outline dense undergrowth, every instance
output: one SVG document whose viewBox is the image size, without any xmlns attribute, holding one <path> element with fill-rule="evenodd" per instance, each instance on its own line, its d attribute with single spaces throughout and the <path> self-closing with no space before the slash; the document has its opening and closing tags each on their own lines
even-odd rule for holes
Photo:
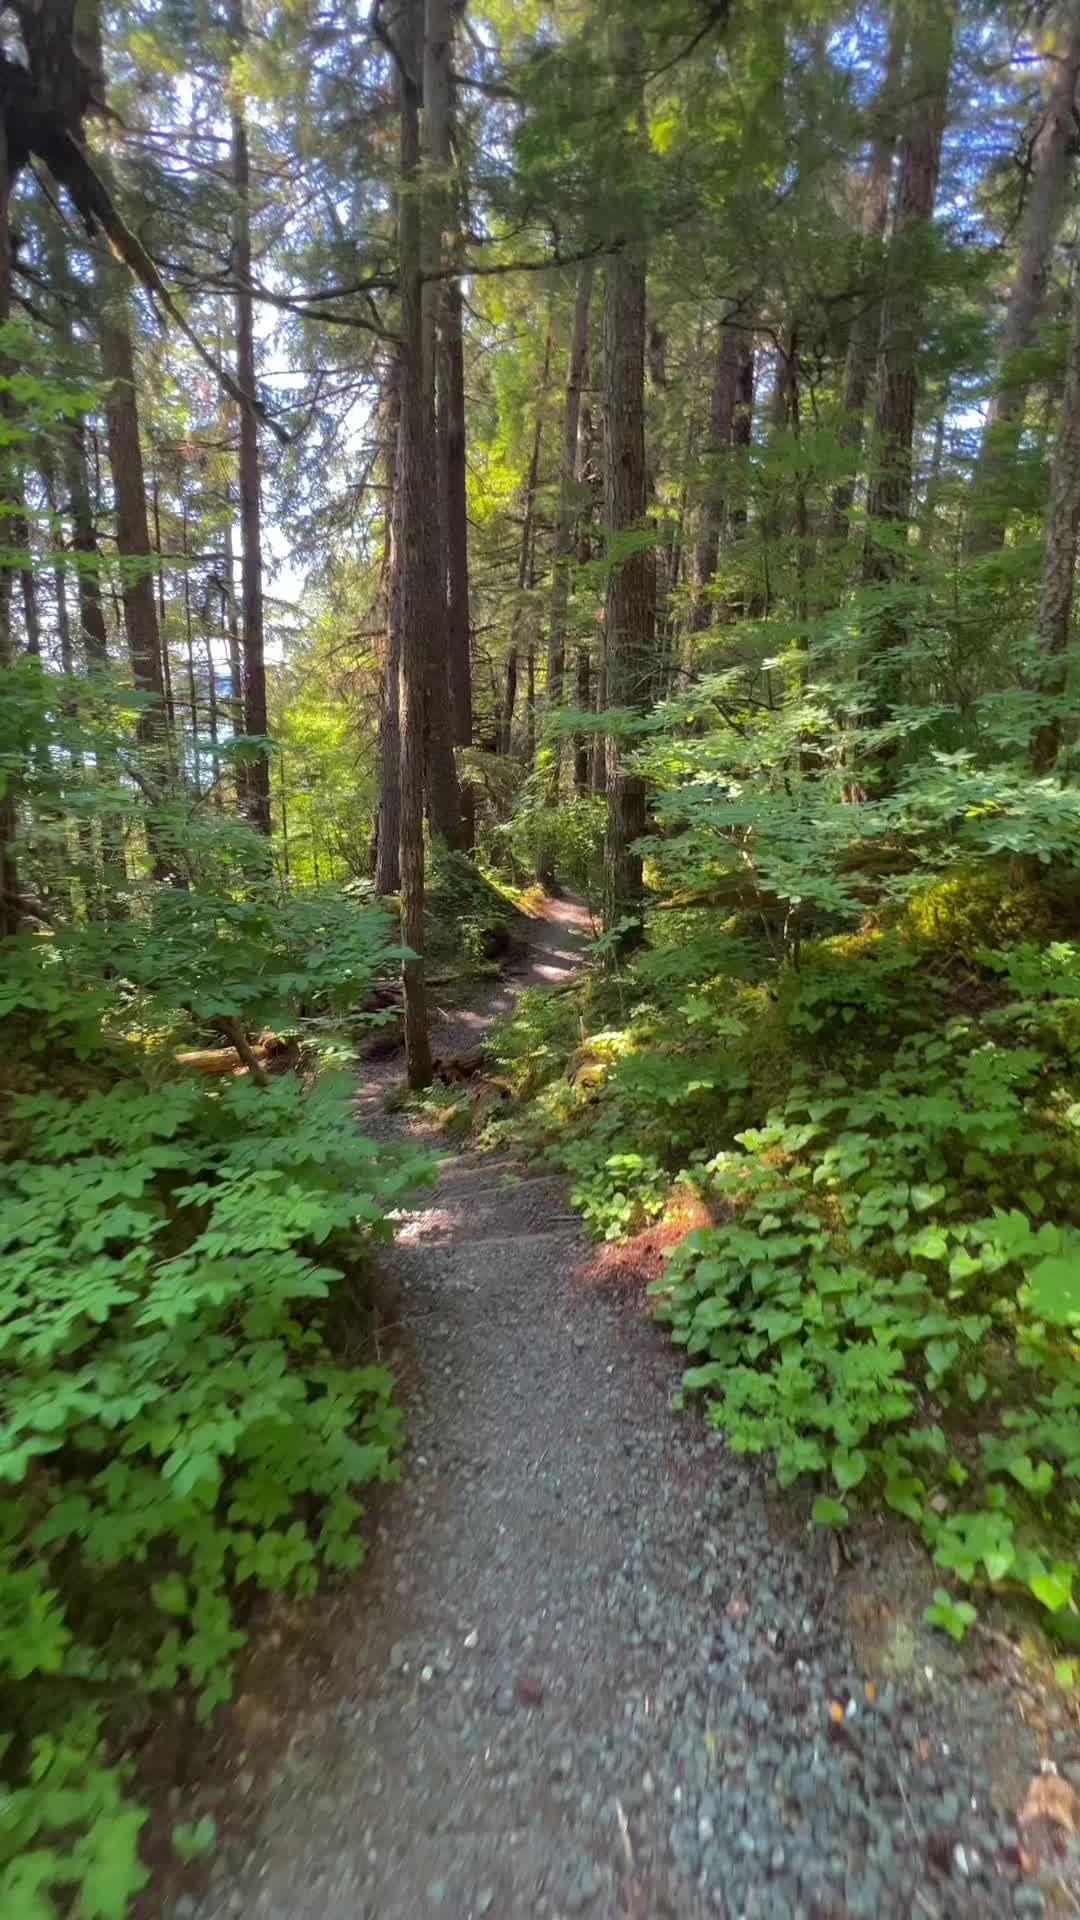
<svg viewBox="0 0 1080 1920">
<path fill-rule="evenodd" d="M 777 937 L 760 912 L 731 911 L 720 860 L 695 906 L 671 892 L 648 912 L 646 946 L 622 970 L 585 972 L 576 995 L 526 994 L 495 1037 L 494 1054 L 522 1102 L 495 1130 L 526 1139 L 573 1175 L 572 1196 L 593 1235 L 615 1240 L 662 1216 L 681 1185 L 699 1195 L 713 1223 L 686 1234 L 654 1289 L 656 1310 L 688 1357 L 684 1388 L 706 1396 L 708 1416 L 738 1451 L 770 1454 L 782 1486 L 810 1477 L 818 1520 L 838 1528 L 880 1502 L 917 1526 L 944 1580 L 929 1617 L 959 1639 L 988 1592 L 1021 1595 L 1053 1633 L 1067 1678 L 1080 1632 L 1074 1589 L 1080 1564 L 1080 1359 L 1073 1335 L 1080 1313 L 1080 916 L 1070 869 L 1037 868 L 991 849 L 981 858 L 902 885 L 846 932 L 819 910 L 813 935 Z M 824 870 L 820 892 L 843 884 Z"/>
<path fill-rule="evenodd" d="M 378 908 L 318 894 L 279 895 L 247 828 L 210 822 L 200 840 L 185 823 L 182 844 L 201 857 L 182 885 L 150 880 L 84 910 L 77 871 L 61 899 L 43 862 L 40 913 L 5 947 L 0 999 L 0 1659 L 6 1711 L 0 1746 L 0 1910 L 24 1920 L 121 1915 L 146 1876 L 137 1851 L 144 1816 L 126 1754 L 167 1708 L 206 1715 L 230 1693 L 232 1667 L 256 1593 L 311 1593 L 322 1573 L 359 1564 L 362 1489 L 394 1478 L 401 1430 L 391 1373 L 371 1361 L 363 1282 L 367 1248 L 426 1168 L 418 1157 L 364 1139 L 352 1120 L 349 1076 L 335 1069 L 363 1022 L 372 988 L 392 975 L 399 955 L 393 921 Z M 287 1073 L 196 1072 L 177 1064 L 177 1050 L 274 1027 Z M 75 780 L 92 831 L 117 831 L 81 773 L 53 751 L 56 780 Z M 162 864 L 177 826 L 165 809 L 148 822 Z M 187 1855 L 211 1836 L 178 1829 L 174 1844 Z"/>
</svg>

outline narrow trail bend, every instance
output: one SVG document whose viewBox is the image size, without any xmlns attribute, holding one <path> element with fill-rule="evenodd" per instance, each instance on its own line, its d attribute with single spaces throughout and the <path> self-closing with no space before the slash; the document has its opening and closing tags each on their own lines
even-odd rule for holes
<svg viewBox="0 0 1080 1920">
<path fill-rule="evenodd" d="M 385 1504 L 369 1564 L 355 1584 L 299 1621 L 295 1647 L 269 1655 L 264 1689 L 236 1706 L 262 1722 L 271 1769 L 246 1779 L 243 1816 L 219 1820 L 223 1844 L 206 1894 L 175 1909 L 203 1920 L 422 1920 L 438 1912 L 452 1920 L 734 1916 L 957 1916 L 1042 1911 L 1042 1894 L 1018 1875 L 1009 1793 L 992 1774 L 1003 1740 L 1023 1774 L 1035 1761 L 997 1692 L 932 1683 L 911 1657 L 869 1672 L 840 1589 L 821 1538 L 767 1498 L 765 1475 L 667 1406 L 679 1358 L 631 1303 L 582 1280 L 591 1252 L 567 1206 L 564 1183 L 534 1168 L 462 1152 L 443 1163 L 437 1193 L 404 1222 L 390 1259 L 407 1353 L 409 1448 L 402 1485 Z M 523 982 L 560 981 L 574 965 L 586 926 L 581 907 L 552 901 L 520 972 L 471 1009 L 445 1016 L 436 1049 L 474 1044 Z M 379 1109 L 402 1067 L 397 1059 L 370 1069 L 358 1103 L 364 1125 L 388 1134 L 410 1124 Z"/>
</svg>

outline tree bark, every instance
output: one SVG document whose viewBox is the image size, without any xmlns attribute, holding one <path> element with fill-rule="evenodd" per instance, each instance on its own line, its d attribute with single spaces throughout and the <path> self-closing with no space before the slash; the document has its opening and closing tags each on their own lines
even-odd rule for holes
<svg viewBox="0 0 1080 1920">
<path fill-rule="evenodd" d="M 580 452 L 581 397 L 589 360 L 589 324 L 594 264 L 589 260 L 582 262 L 578 270 L 567 371 L 560 463 L 560 490 L 554 545 L 554 561 L 546 675 L 545 701 L 549 713 L 564 704 L 565 642 L 571 564 L 576 547 L 576 524 L 580 510 L 581 477 L 578 468 Z M 546 786 L 546 806 L 558 809 L 562 750 L 556 738 L 548 744 L 552 762 Z M 543 843 L 538 861 L 538 880 L 549 887 L 554 881 L 554 853 L 550 842 Z"/>
<path fill-rule="evenodd" d="M 108 669 L 108 647 L 102 588 L 102 558 L 98 541 L 85 426 L 79 416 L 55 429 L 63 482 L 71 523 L 71 548 L 77 558 L 75 571 L 80 630 L 87 673 Z M 59 231 L 49 226 L 49 269 L 61 295 L 57 305 L 59 338 L 65 353 L 74 352 L 74 341 L 70 315 L 70 302 L 73 286 Z"/>
<path fill-rule="evenodd" d="M 711 608 L 708 592 L 716 573 L 730 477 L 726 459 L 732 444 L 739 384 L 741 330 L 736 323 L 741 310 L 737 304 L 720 322 L 714 357 L 705 453 L 709 466 L 701 507 L 694 553 L 693 598 L 690 623 L 691 632 L 702 632 L 711 624 Z"/>
<path fill-rule="evenodd" d="M 590 755 L 591 743 L 588 734 L 575 734 L 574 747 L 574 783 L 576 793 L 580 795 L 590 791 Z M 579 646 L 577 650 L 576 667 L 576 703 L 580 712 L 590 711 L 591 691 L 591 663 L 587 646 Z"/>
<path fill-rule="evenodd" d="M 1038 653 L 1034 685 L 1036 692 L 1060 700 L 1067 687 L 1080 507 L 1080 277 L 1074 280 L 1072 323 L 1065 388 L 1058 438 L 1053 461 L 1049 504 L 1046 519 L 1037 630 Z M 1056 761 L 1062 739 L 1062 718 L 1058 712 L 1038 725 L 1033 743 L 1032 762 L 1037 775 L 1049 772 Z"/>
<path fill-rule="evenodd" d="M 124 624 L 134 686 L 148 698 L 138 717 L 137 734 L 142 745 L 160 748 L 165 730 L 159 628 L 153 582 L 153 560 L 146 509 L 147 492 L 140 436 L 128 293 L 124 280 L 109 268 L 100 334 L 103 371 L 110 384 L 106 404 L 109 464 L 113 483 Z"/>
<path fill-rule="evenodd" d="M 1008 508 L 1008 477 L 1021 430 L 1028 383 L 1013 370 L 1014 357 L 1034 343 L 1045 304 L 1051 260 L 1064 209 L 1071 158 L 1076 136 L 1076 94 L 1080 65 L 1080 0 L 1068 0 L 1062 20 L 1062 36 L 1051 63 L 1052 77 L 1042 119 L 1032 147 L 1030 188 L 1024 211 L 1018 258 L 1001 337 L 997 383 L 989 405 L 972 482 L 964 546 L 967 555 L 993 553 L 1004 543 Z"/>
<path fill-rule="evenodd" d="M 235 557 L 231 489 L 226 497 L 226 513 L 223 532 L 223 566 L 226 591 L 225 617 L 228 641 L 230 676 L 230 710 L 233 735 L 238 738 L 244 731 L 243 662 L 235 587 Z M 237 768 L 237 800 L 240 805 L 242 782 Z"/>
<path fill-rule="evenodd" d="M 64 431 L 63 448 L 64 474 L 72 523 L 72 549 L 83 561 L 76 573 L 80 628 L 88 672 L 107 670 L 108 665 L 107 635 L 101 584 L 101 557 L 92 507 L 86 456 L 85 434 L 81 422 L 74 422 Z"/>
<path fill-rule="evenodd" d="M 918 542 L 920 550 L 927 551 L 931 548 L 943 466 L 949 394 L 947 385 L 942 395 L 935 423 L 930 464 L 927 477 L 927 482 L 919 522 Z"/>
<path fill-rule="evenodd" d="M 440 520 L 444 545 L 443 578 L 447 613 L 447 648 L 452 744 L 457 747 L 470 747 L 473 737 L 470 605 L 467 502 L 467 431 L 464 374 L 463 300 L 460 281 L 449 277 L 440 285 L 437 320 L 439 342 L 441 506 Z M 431 0 L 429 7 L 428 59 L 433 93 L 430 118 L 431 153 L 440 173 L 438 245 L 450 264 L 460 252 L 461 192 L 454 179 L 456 100 L 452 75 L 455 17 L 464 11 L 464 2 L 456 9 L 445 0 Z M 462 844 L 471 848 L 474 836 L 474 790 L 467 782 L 460 789 Z"/>
<path fill-rule="evenodd" d="M 385 655 L 379 721 L 380 792 L 374 881 L 376 893 L 383 897 L 397 892 L 400 884 L 401 788 L 400 696 L 401 644 L 399 568 L 396 546 L 396 521 L 398 482 L 398 441 L 400 421 L 399 365 L 391 361 L 386 376 L 383 407 L 385 447 L 384 475 L 386 500 L 382 584 L 382 597 L 385 620 Z"/>
<path fill-rule="evenodd" d="M 644 255 L 637 245 L 629 245 L 606 261 L 604 301 L 605 397 L 605 527 L 610 553 L 622 536 L 644 530 L 647 487 L 644 434 L 644 378 L 646 295 Z M 623 556 L 613 553 L 605 606 L 606 700 L 610 707 L 643 711 L 647 704 L 653 666 L 655 598 L 654 555 L 642 544 Z M 642 863 L 632 844 L 645 830 L 645 783 L 641 776 L 627 768 L 624 742 L 612 733 L 606 743 L 607 822 L 604 857 L 604 924 L 609 930 L 628 917 L 634 924 L 622 930 L 617 945 L 624 953 L 641 938 L 639 915 L 643 896 Z"/>
<path fill-rule="evenodd" d="M 0 938 L 17 932 L 19 918 L 17 861 L 15 845 L 17 822 L 14 782 L 8 780 L 0 794 Z M 9 209 L 11 183 L 5 128 L 0 117 L 0 326 L 10 319 L 12 254 Z M 0 671 L 11 665 L 12 657 L 11 605 L 12 577 L 10 565 L 4 563 L 0 568 Z M 0 446 L 0 500 L 11 495 L 10 446 Z M 5 393 L 0 398 L 0 413 L 10 411 L 10 397 Z"/>
<path fill-rule="evenodd" d="M 420 195 L 420 53 L 423 29 L 423 0 L 405 0 L 399 14 L 400 185 L 398 198 L 399 348 L 400 415 L 395 516 L 395 538 L 401 643 L 400 706 L 400 878 L 402 943 L 408 954 L 402 965 L 405 1052 L 408 1084 L 416 1089 L 430 1083 L 432 1067 L 427 1019 L 424 962 L 424 692 L 429 630 L 436 599 L 434 538 L 429 499 L 430 452 L 434 423 L 430 380 L 425 377 L 422 281 L 423 243 Z"/>
<path fill-rule="evenodd" d="M 586 565 L 593 556 L 594 535 L 601 513 L 601 479 L 602 457 L 598 453 L 595 410 L 592 395 L 593 380 L 591 374 L 582 394 L 576 472 L 582 491 L 582 507 L 577 528 L 577 557 L 579 564 Z M 585 767 L 583 790 L 605 791 L 606 779 L 602 739 L 597 733 L 577 737 L 575 744 L 576 765 Z M 585 642 L 579 648 L 578 682 L 595 680 L 594 696 L 585 700 L 584 711 L 601 710 L 600 683 L 602 672 L 603 632 L 602 623 L 597 623 L 596 658 Z"/>
<path fill-rule="evenodd" d="M 464 378 L 463 303 L 460 282 L 448 281 L 445 289 L 443 354 L 446 373 L 446 436 L 444 461 L 447 539 L 447 571 L 446 580 L 450 682 L 453 743 L 461 748 L 473 745 L 470 595 L 468 553 L 466 412 Z M 474 788 L 467 781 L 460 786 L 462 844 L 471 849 L 475 834 Z"/>
<path fill-rule="evenodd" d="M 852 471 L 833 491 L 829 532 L 838 543 L 846 540 L 855 485 L 855 472 L 863 444 L 866 410 L 880 332 L 880 288 L 898 125 L 899 92 L 908 34 L 907 0 L 894 0 L 884 68 L 873 111 L 874 130 L 862 208 L 862 243 L 859 253 L 859 277 L 863 286 L 862 303 L 853 321 L 846 351 L 840 432 L 841 443 L 850 458 Z"/>
<path fill-rule="evenodd" d="M 912 54 L 907 111 L 908 125 L 902 141 L 892 260 L 882 306 L 875 426 L 879 465 L 870 490 L 864 578 L 868 583 L 890 579 L 903 561 L 900 547 L 911 509 L 912 455 L 918 385 L 920 330 L 925 304 L 925 267 L 912 253 L 911 238 L 932 219 L 939 173 L 955 18 L 955 5 L 940 6 L 937 0 L 923 0 L 912 21 Z"/>
<path fill-rule="evenodd" d="M 76 565 L 76 584 L 83 657 L 88 676 L 107 671 L 109 663 L 101 578 L 101 560 L 88 475 L 85 433 L 81 420 L 73 420 L 59 430 L 63 486 L 71 522 L 70 547 L 83 563 Z M 88 819 L 80 829 L 80 844 L 85 869 L 88 910 L 93 918 L 107 908 L 115 913 L 127 887 L 122 825 L 116 817 L 105 816 L 100 824 L 104 893 L 97 883 L 93 853 L 93 826 Z M 63 672 L 70 675 L 75 665 L 66 594 L 66 572 L 60 561 L 55 568 L 58 634 Z M 43 476 L 51 508 L 60 513 L 50 448 L 43 453 Z M 115 766 L 106 755 L 103 764 L 107 777 L 115 776 Z"/>
<path fill-rule="evenodd" d="M 934 210 L 946 113 L 955 18 L 954 0 L 942 8 L 938 0 L 921 0 L 911 19 L 912 51 L 905 128 L 901 149 L 893 240 L 881 316 L 881 345 L 878 364 L 875 424 L 877 467 L 870 489 L 863 563 L 863 583 L 884 585 L 905 571 L 913 482 L 912 458 L 918 389 L 918 364 L 925 299 L 925 264 L 919 257 L 921 232 L 927 228 Z M 898 656 L 907 632 L 891 601 L 885 603 L 872 624 L 867 665 L 871 696 L 867 717 L 871 725 L 883 725 L 903 692 Z M 888 785 L 897 748 L 890 744 L 877 748 L 875 782 L 880 790 Z"/>
<path fill-rule="evenodd" d="M 499 752 L 509 754 L 512 744 L 512 730 L 517 691 L 519 643 L 524 612 L 524 596 L 530 577 L 534 536 L 535 503 L 542 441 L 543 417 L 550 379 L 552 336 L 551 308 L 549 304 L 541 384 L 537 400 L 532 448 L 526 478 L 521 541 L 517 577 L 517 591 L 511 626 L 511 643 L 507 661 L 506 695 L 502 719 Z"/>
<path fill-rule="evenodd" d="M 156 466 L 152 473 L 151 498 L 153 517 L 153 544 L 156 556 L 156 576 L 159 631 L 161 638 L 161 656 L 164 705 L 168 737 L 171 743 L 175 736 L 175 710 L 168 642 L 164 631 L 166 611 L 165 571 L 163 561 L 160 506 L 160 481 Z"/>
<path fill-rule="evenodd" d="M 266 682 L 259 451 L 253 306 L 249 142 L 239 90 L 233 84 L 230 110 L 232 151 L 233 217 L 233 269 L 235 281 L 236 383 L 242 397 L 239 404 L 239 495 L 241 542 L 241 643 L 243 655 L 244 733 L 250 738 L 265 738 L 268 728 Z M 270 768 L 266 749 L 246 764 L 242 784 L 249 821 L 263 835 L 271 833 Z M 229 28 L 234 59 L 242 52 L 246 36 L 242 0 L 230 0 Z"/>
<path fill-rule="evenodd" d="M 31 542 L 25 495 L 25 476 L 14 480 L 14 512 L 11 517 L 11 536 L 13 547 L 25 556 L 19 567 L 23 617 L 25 652 L 32 657 L 39 658 L 41 651 L 41 631 L 35 567 L 35 557 Z"/>
<path fill-rule="evenodd" d="M 426 707 L 427 801 L 430 830 L 453 848 L 462 845 L 461 805 L 454 756 L 454 717 L 451 704 L 450 621 L 447 595 L 447 559 L 449 540 L 449 499 L 445 483 L 449 436 L 449 394 L 447 390 L 443 435 L 438 434 L 436 406 L 436 364 L 444 311 L 444 282 L 431 278 L 422 284 L 422 353 L 425 406 L 431 420 L 430 447 L 436 449 L 435 526 L 430 544 L 431 598 L 427 623 Z M 436 273 L 444 264 L 444 239 L 449 223 L 451 148 L 451 70 L 452 18 L 449 0 L 428 0 L 418 8 L 415 32 L 423 95 L 422 160 L 421 272 Z M 447 543 L 440 557 L 438 537 L 440 519 Z M 446 386 L 448 368 L 444 361 L 443 380 Z"/>
<path fill-rule="evenodd" d="M 749 456 L 753 439 L 756 369 L 756 352 L 753 334 L 748 331 L 740 340 L 736 407 L 732 433 L 733 465 L 728 512 L 732 555 L 736 554 L 740 544 L 747 538 Z M 736 591 L 724 599 L 722 615 L 725 624 L 732 624 L 746 610 L 747 594 Z"/>
</svg>

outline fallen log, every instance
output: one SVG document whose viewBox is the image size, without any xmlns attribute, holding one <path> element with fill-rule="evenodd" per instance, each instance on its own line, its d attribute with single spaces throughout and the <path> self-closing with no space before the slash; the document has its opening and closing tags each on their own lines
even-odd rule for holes
<svg viewBox="0 0 1080 1920">
<path fill-rule="evenodd" d="M 294 1044 L 265 1029 L 255 1044 L 246 1049 L 251 1058 L 245 1062 L 237 1045 L 178 1052 L 175 1057 L 179 1066 L 212 1076 L 237 1075 L 249 1072 L 253 1061 L 260 1072 L 282 1072 L 295 1062 Z"/>
</svg>

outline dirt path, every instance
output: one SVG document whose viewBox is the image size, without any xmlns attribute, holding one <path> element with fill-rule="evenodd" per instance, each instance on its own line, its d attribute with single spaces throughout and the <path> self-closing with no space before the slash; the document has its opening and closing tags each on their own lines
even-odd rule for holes
<svg viewBox="0 0 1080 1920">
<path fill-rule="evenodd" d="M 386 1504 L 369 1565 L 353 1586 L 297 1615 L 262 1651 L 232 1718 L 248 1748 L 217 1808 L 222 1842 L 207 1891 L 171 1905 L 179 1920 L 393 1920 L 661 1916 L 952 1916 L 1043 1912 L 1042 1892 L 1021 1875 L 1010 1805 L 1035 1764 L 1036 1738 L 1013 1717 L 999 1685 L 980 1682 L 909 1628 L 902 1599 L 881 1589 L 916 1578 L 902 1548 L 875 1579 L 872 1554 L 836 1579 L 819 1533 L 804 1528 L 806 1503 L 770 1503 L 763 1475 L 667 1406 L 679 1361 L 636 1306 L 587 1282 L 590 1251 L 567 1208 L 563 1183 L 537 1169 L 461 1153 L 445 1163 L 432 1203 L 405 1220 L 390 1260 L 400 1299 L 411 1443 L 402 1487 Z M 585 930 L 580 907 L 552 902 L 518 980 L 558 982 L 573 964 Z M 516 991 L 512 980 L 445 1021 L 438 1048 L 473 1042 Z M 371 1072 L 358 1102 L 366 1125 L 404 1127 L 377 1111 L 400 1061 Z M 852 1596 L 874 1622 L 856 1634 Z M 1051 1733 L 1065 1765 L 1070 1730 Z"/>
</svg>

